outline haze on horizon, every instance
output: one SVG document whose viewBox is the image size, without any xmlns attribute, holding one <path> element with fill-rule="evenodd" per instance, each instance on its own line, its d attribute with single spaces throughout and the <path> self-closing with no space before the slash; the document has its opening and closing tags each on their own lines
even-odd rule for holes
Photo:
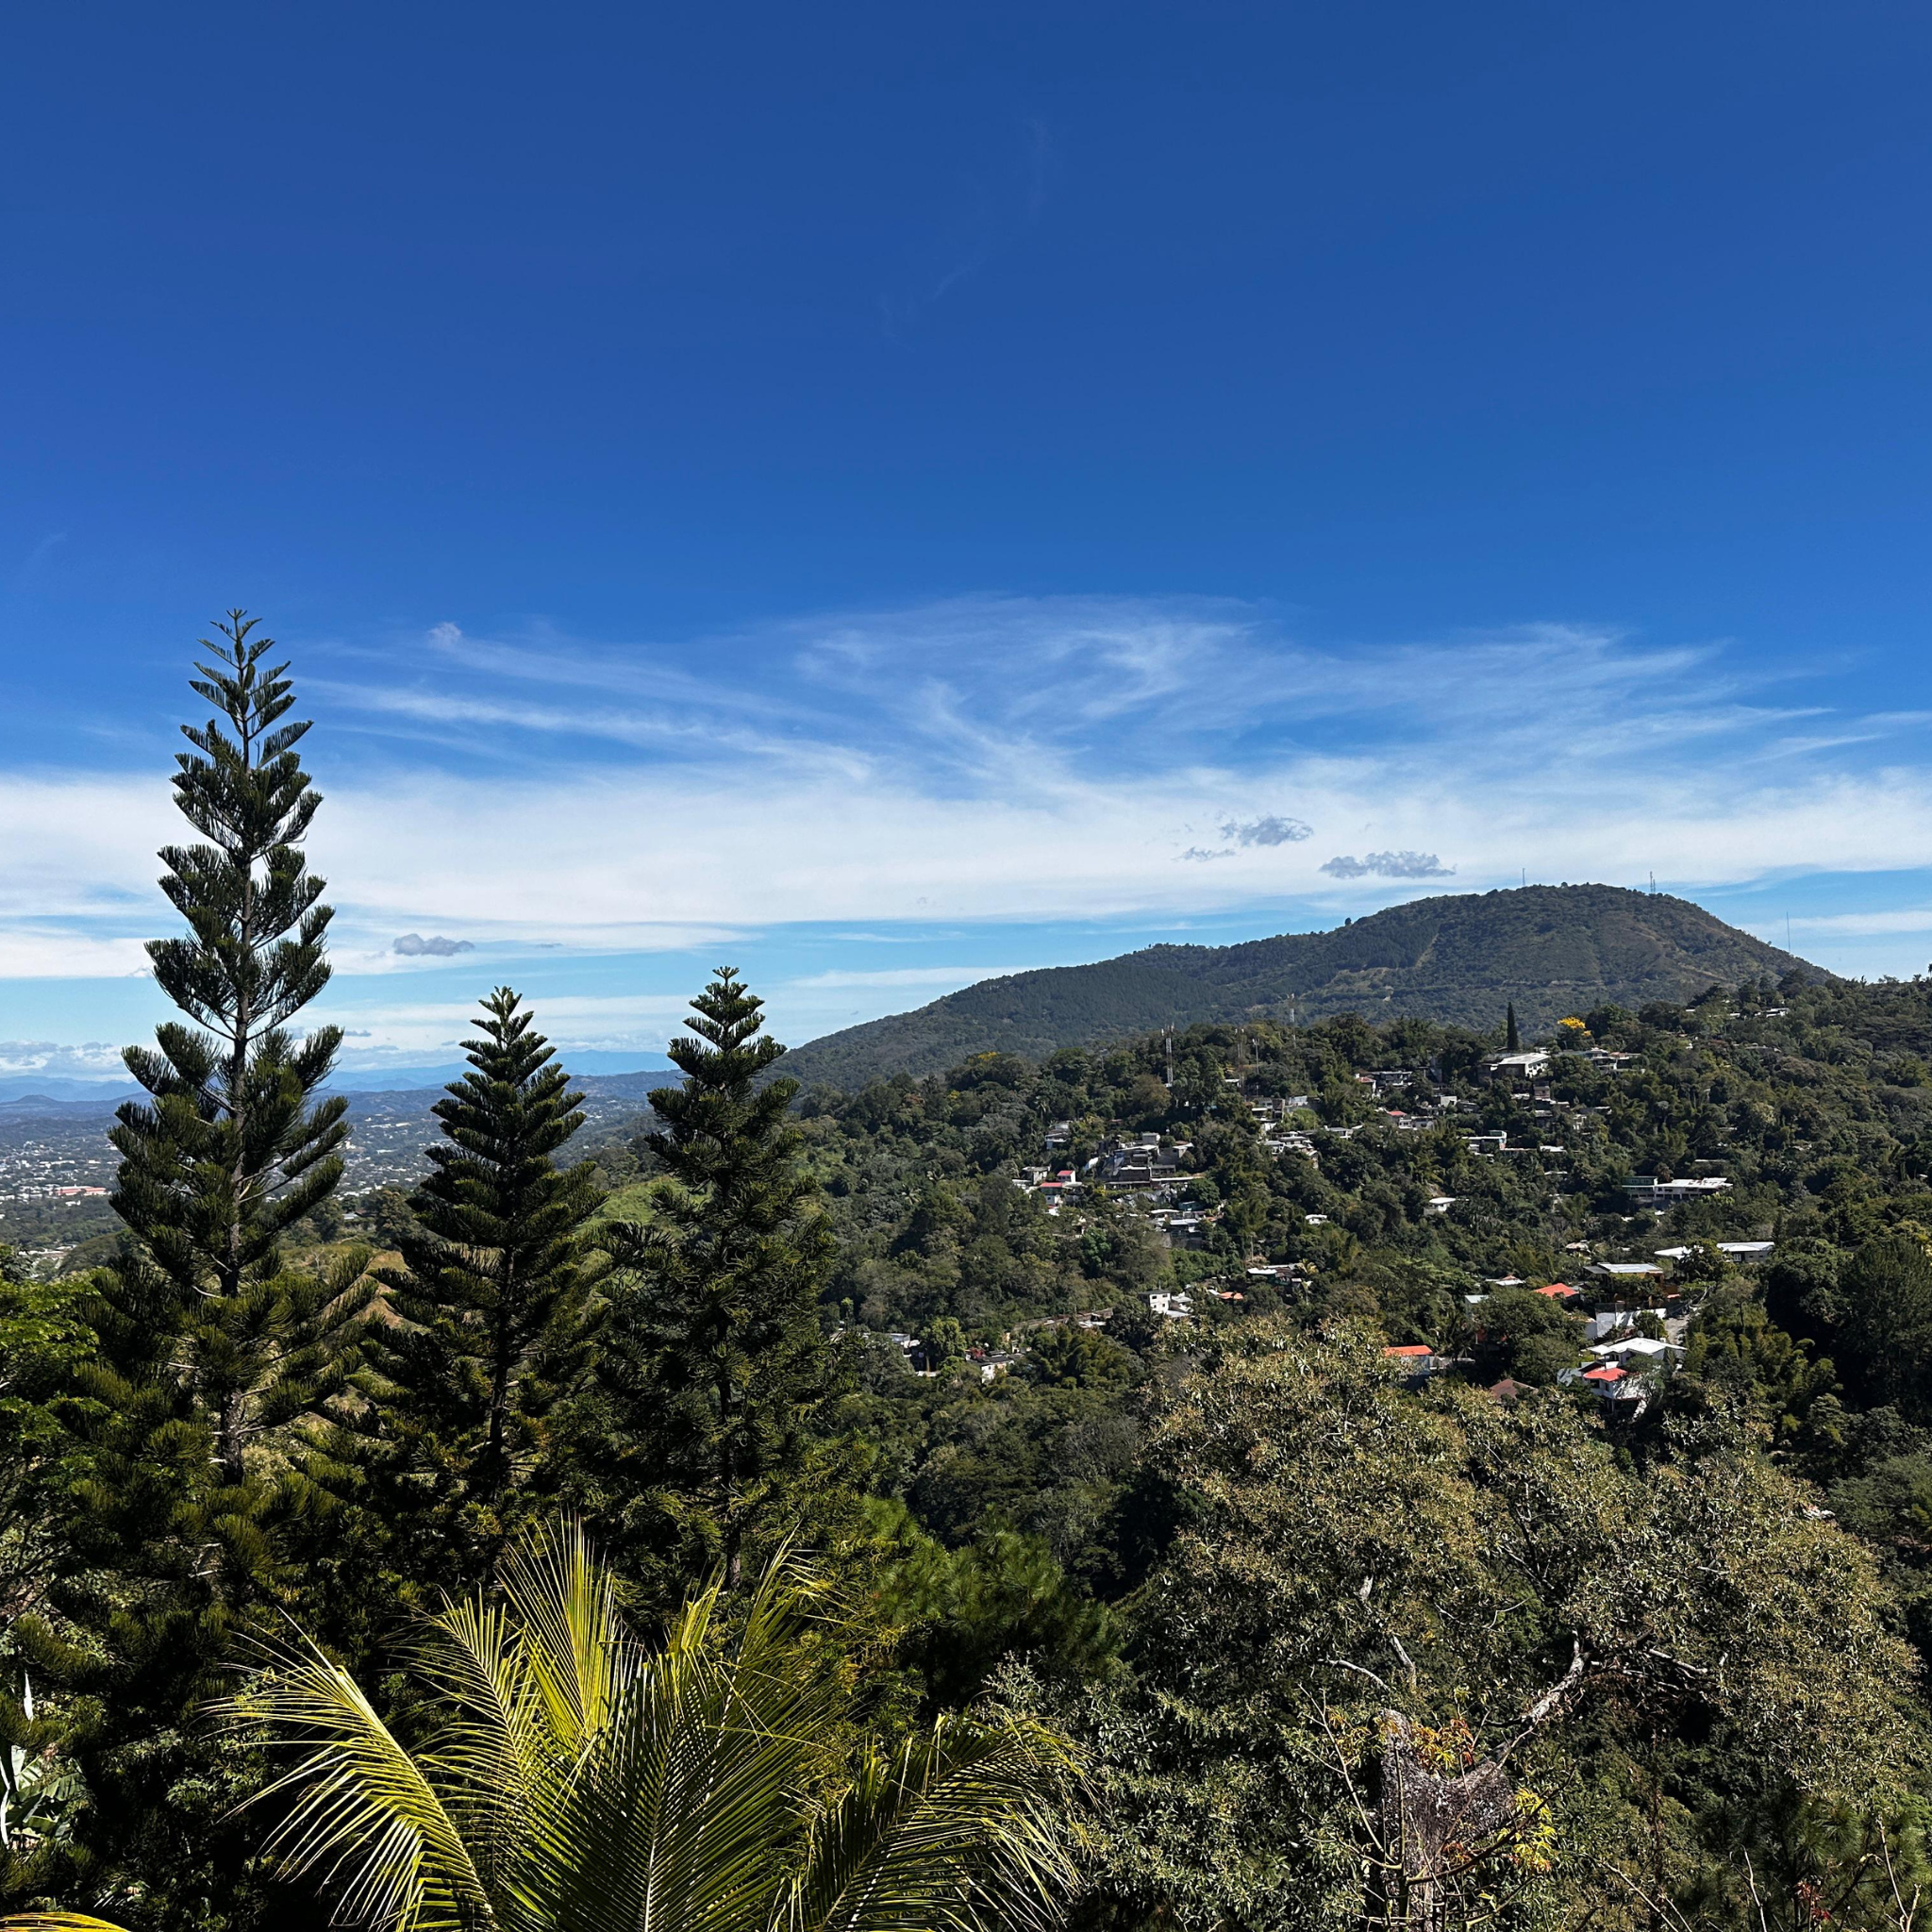
<svg viewBox="0 0 1932 1932">
<path fill-rule="evenodd" d="M 876 5 L 658 17 L 608 7 L 285 17 L 215 6 L 185 18 L 117 4 L 21 20 L 5 76 L 8 463 L 0 467 L 0 1073 L 107 1074 L 159 1012 L 140 945 L 174 924 L 155 884 L 192 642 L 231 604 L 258 613 L 291 658 L 324 806 L 312 845 L 338 913 L 330 1017 L 363 1069 L 446 1060 L 478 992 L 514 982 L 563 1046 L 620 1058 L 659 1047 L 712 964 L 741 964 L 793 1042 L 1018 968 L 1324 925 L 1425 892 L 1561 880 L 1662 886 L 1842 974 L 1915 973 L 1932 957 L 1928 486 L 1932 18 L 1896 6 L 1433 9 L 994 6 L 923 18 Z"/>
</svg>

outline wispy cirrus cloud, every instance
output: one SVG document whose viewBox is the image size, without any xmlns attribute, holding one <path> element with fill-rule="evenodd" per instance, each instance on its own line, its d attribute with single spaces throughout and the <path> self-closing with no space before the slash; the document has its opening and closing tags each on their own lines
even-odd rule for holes
<svg viewBox="0 0 1932 1932">
<path fill-rule="evenodd" d="M 319 722 L 307 750 L 327 797 L 311 842 L 339 910 L 337 958 L 346 972 L 429 971 L 437 958 L 395 955 L 395 934 L 460 934 L 480 950 L 641 951 L 801 922 L 899 923 L 1205 915 L 1242 907 L 1340 916 L 1445 880 L 1474 890 L 1520 876 L 1736 882 L 1780 870 L 1916 866 L 1932 840 L 1932 770 L 1917 754 L 1913 711 L 1840 716 L 1818 686 L 1780 682 L 1719 643 L 1655 645 L 1606 629 L 1559 625 L 1352 648 L 1309 643 L 1268 611 L 1231 600 L 980 597 L 791 620 L 694 640 L 593 644 L 541 626 L 510 638 L 474 637 L 453 625 L 375 644 L 292 648 L 299 690 Z M 140 971 L 140 938 L 171 923 L 154 889 L 156 845 L 175 833 L 162 771 L 0 773 L 0 973 Z"/>
</svg>

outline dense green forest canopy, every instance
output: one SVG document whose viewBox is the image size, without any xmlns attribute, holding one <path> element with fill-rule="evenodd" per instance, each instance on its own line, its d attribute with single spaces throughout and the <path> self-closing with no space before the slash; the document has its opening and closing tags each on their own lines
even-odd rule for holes
<svg viewBox="0 0 1932 1932">
<path fill-rule="evenodd" d="M 1877 1829 L 1912 1834 L 1916 1799 L 1856 1824 L 1823 1770 L 1834 1751 L 1879 1748 L 1878 1787 L 1918 1790 L 1923 1657 L 1932 1621 L 1932 984 L 1824 984 L 1796 971 L 1632 1011 L 1606 1002 L 1556 1026 L 1545 1069 L 1497 1074 L 1499 1037 L 1419 1021 L 1204 1025 L 1093 1054 L 978 1055 L 943 1075 L 808 1089 L 797 1102 L 803 1145 L 839 1239 L 824 1295 L 846 1378 L 835 1412 L 902 1554 L 887 1589 L 927 1695 L 966 1696 L 1024 1657 L 1032 1692 L 1105 1747 L 1099 1892 L 1116 1910 L 1299 1918 L 1349 1824 L 1349 1768 L 1312 1732 L 1274 1761 L 1310 1700 L 1342 1707 L 1355 1670 L 1414 1689 L 1441 1667 L 1439 1716 L 1490 1737 L 1589 1626 L 1599 1657 L 1721 1602 L 1780 1625 L 1735 1707 L 1692 1693 L 1744 1664 L 1716 1625 L 1641 1646 L 1663 1675 L 1608 1663 L 1562 1727 L 1532 1740 L 1564 1873 L 1586 1843 L 1620 1873 L 1591 1908 L 1649 1921 L 1658 1888 L 1738 1910 L 1740 1844 L 1799 1901 L 1882 1871 Z M 1171 1188 L 1199 1243 L 1171 1247 L 1137 1191 L 1106 1185 L 1111 1149 L 1151 1136 L 1186 1146 Z M 1581 1378 L 1586 1333 L 1621 1330 L 1667 1343 L 1631 1374 L 1641 1400 L 1607 1403 Z M 1813 1691 L 1828 1681 L 1878 1700 L 1826 1740 Z M 1404 1391 L 1382 1351 L 1424 1344 L 1454 1367 Z M 1476 1669 L 1467 1633 L 1502 1616 L 1522 1649 Z M 1723 1181 L 1660 1212 L 1640 1205 L 1631 1182 Z M 616 1197 L 639 1184 L 635 1149 L 616 1140 L 598 1150 Z M 1443 1562 L 1490 1605 L 1441 1614 Z M 1088 1175 L 1077 1195 L 1023 1184 L 1044 1170 Z M 1693 1607 L 1687 1579 L 1723 1575 L 1723 1591 Z M 1177 1291 L 1192 1303 L 1184 1321 L 1154 1312 Z M 1792 1723 L 1811 1740 L 1780 1771 Z"/>
<path fill-rule="evenodd" d="M 798 1050 L 799 1076 L 855 1088 L 902 1071 L 923 1076 L 991 1049 L 1043 1059 L 1060 1047 L 1108 1045 L 1158 1027 L 1263 1017 L 1307 1021 L 1351 1011 L 1378 1020 L 1411 1017 L 1486 1028 L 1510 1001 L 1525 1025 L 1540 1029 L 1593 1006 L 1688 1000 L 1708 985 L 1819 970 L 1727 924 L 1687 900 L 1604 886 L 1562 886 L 1430 896 L 1319 932 L 1290 934 L 1224 947 L 1163 944 L 1094 964 L 1036 971 L 981 982 L 921 1008 L 842 1030 Z"/>
</svg>

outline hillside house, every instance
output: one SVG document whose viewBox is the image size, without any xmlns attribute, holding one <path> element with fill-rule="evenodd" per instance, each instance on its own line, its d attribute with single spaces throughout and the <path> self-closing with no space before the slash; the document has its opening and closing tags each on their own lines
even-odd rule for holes
<svg viewBox="0 0 1932 1932">
<path fill-rule="evenodd" d="M 1592 1343 L 1632 1328 L 1646 1315 L 1653 1317 L 1661 1326 L 1667 1324 L 1667 1312 L 1662 1307 L 1646 1308 L 1604 1310 L 1588 1318 L 1584 1330 L 1585 1343 Z"/>
<path fill-rule="evenodd" d="M 1709 1198 L 1729 1189 L 1731 1182 L 1723 1176 L 1701 1176 L 1658 1181 L 1655 1176 L 1637 1176 L 1624 1183 L 1624 1191 L 1634 1205 L 1655 1208 L 1662 1211 L 1687 1201 Z"/>
<path fill-rule="evenodd" d="M 1744 1264 L 1753 1264 L 1769 1258 L 1775 1245 L 1772 1241 L 1718 1242 L 1711 1244 L 1722 1254 L 1732 1260 Z M 1678 1245 L 1652 1251 L 1661 1259 L 1667 1259 L 1674 1263 L 1683 1261 L 1694 1252 L 1689 1245 Z"/>
<path fill-rule="evenodd" d="M 1674 1367 L 1674 1357 L 1685 1353 L 1680 1344 L 1636 1335 L 1589 1348 L 1585 1351 L 1604 1364 L 1628 1369 L 1633 1364 L 1655 1364 L 1667 1368 Z"/>
<path fill-rule="evenodd" d="M 1417 1386 L 1450 1364 L 1438 1357 L 1431 1344 L 1389 1345 L 1383 1349 L 1383 1357 L 1406 1375 L 1411 1386 Z"/>
<path fill-rule="evenodd" d="M 1602 1414 L 1607 1423 L 1627 1424 L 1640 1419 L 1648 1407 L 1652 1392 L 1651 1384 L 1614 1366 L 1607 1365 L 1585 1371 L 1579 1375 L 1573 1370 L 1558 1376 L 1559 1382 L 1577 1382 L 1595 1391 L 1602 1400 Z"/>
<path fill-rule="evenodd" d="M 1491 1057 L 1481 1063 L 1482 1075 L 1491 1081 L 1526 1082 L 1549 1072 L 1552 1058 L 1546 1051 L 1532 1049 Z"/>
<path fill-rule="evenodd" d="M 1001 1350 L 973 1349 L 968 1351 L 968 1358 L 977 1372 L 982 1383 L 991 1383 L 1000 1376 L 1008 1373 L 1024 1359 L 1023 1354 Z"/>
<path fill-rule="evenodd" d="M 1109 1187 L 1147 1187 L 1173 1180 L 1180 1174 L 1181 1146 L 1163 1146 L 1158 1134 L 1142 1134 L 1131 1141 L 1118 1144 L 1102 1156 L 1098 1178 Z"/>
</svg>

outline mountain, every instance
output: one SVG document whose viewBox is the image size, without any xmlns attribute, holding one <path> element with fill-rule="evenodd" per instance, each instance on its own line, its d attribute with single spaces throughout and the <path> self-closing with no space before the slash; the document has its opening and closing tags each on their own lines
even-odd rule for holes
<svg viewBox="0 0 1932 1932">
<path fill-rule="evenodd" d="M 95 1078 L 51 1076 L 41 1072 L 0 1075 L 0 1105 L 25 1099 L 40 1103 L 105 1102 L 109 1110 L 123 1100 L 138 1095 L 141 1091 L 123 1074 Z"/>
<path fill-rule="evenodd" d="M 140 1093 L 141 1089 L 94 1083 L 91 1092 L 85 1091 L 90 1083 L 64 1082 L 60 1085 L 83 1090 L 84 1097 L 45 1091 L 43 1088 L 0 1100 L 0 1119 L 14 1121 L 79 1119 L 87 1121 L 110 1119 L 118 1104 Z"/>
<path fill-rule="evenodd" d="M 1374 1021 L 1413 1016 L 1486 1030 L 1499 1026 L 1511 1001 L 1526 1037 L 1548 1028 L 1563 1016 L 1609 1003 L 1634 1009 L 1656 999 L 1680 1003 L 1713 985 L 1795 971 L 1823 981 L 1824 971 L 1740 931 L 1687 900 L 1605 886 L 1576 885 L 1425 897 L 1320 933 L 1288 934 L 1230 946 L 1158 945 L 1096 964 L 1041 970 L 981 982 L 909 1013 L 891 1016 L 820 1038 L 786 1057 L 786 1074 L 852 1091 L 874 1077 L 941 1071 L 978 1052 L 1000 1049 L 1036 1059 L 1062 1047 L 1109 1042 L 1170 1024 L 1237 1021 L 1260 1014 L 1308 1021 L 1353 1009 Z"/>
</svg>

